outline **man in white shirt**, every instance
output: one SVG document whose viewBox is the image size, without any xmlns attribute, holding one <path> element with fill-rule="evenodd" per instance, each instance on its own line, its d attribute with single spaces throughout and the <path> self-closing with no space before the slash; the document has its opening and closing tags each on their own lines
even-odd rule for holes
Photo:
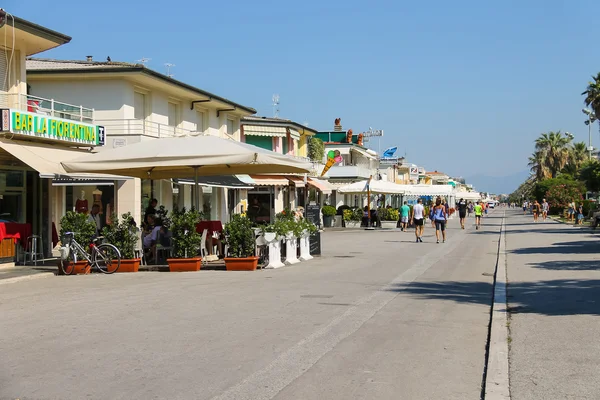
<svg viewBox="0 0 600 400">
<path fill-rule="evenodd" d="M 422 199 L 419 198 L 417 204 L 413 207 L 411 219 L 415 227 L 416 243 L 422 242 L 422 238 L 424 230 L 424 215 L 425 211 L 424 207 L 422 203 Z"/>
<path fill-rule="evenodd" d="M 94 223 L 96 227 L 95 236 L 99 236 L 102 229 L 102 227 L 99 213 L 100 209 L 99 205 L 95 203 L 92 207 L 90 214 L 88 216 L 88 221 L 92 222 Z"/>
<path fill-rule="evenodd" d="M 549 205 L 546 200 L 547 199 L 543 199 L 542 207 L 542 211 L 543 221 L 546 221 L 549 210 Z"/>
</svg>

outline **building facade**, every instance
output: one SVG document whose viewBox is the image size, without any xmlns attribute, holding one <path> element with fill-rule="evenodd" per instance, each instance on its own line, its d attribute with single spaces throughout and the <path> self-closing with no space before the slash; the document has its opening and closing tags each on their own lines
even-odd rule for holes
<svg viewBox="0 0 600 400">
<path fill-rule="evenodd" d="M 94 109 L 96 122 L 106 127 L 106 148 L 127 146 L 143 141 L 175 136 L 208 134 L 237 141 L 241 140 L 240 119 L 255 113 L 254 109 L 205 91 L 152 70 L 143 65 L 108 61 L 95 61 L 90 56 L 84 60 L 60 60 L 31 58 L 27 59 L 27 73 L 32 93 L 41 96 L 63 96 L 70 102 L 81 102 Z M 141 220 L 145 208 L 153 197 L 168 210 L 192 205 L 192 187 L 187 180 L 165 180 L 159 181 L 132 179 L 125 182 L 127 193 L 120 196 L 119 213 L 131 212 L 137 221 Z M 241 200 L 228 194 L 228 184 L 215 185 L 214 179 L 202 186 L 201 206 L 206 218 L 225 221 L 229 212 L 242 209 Z"/>
</svg>

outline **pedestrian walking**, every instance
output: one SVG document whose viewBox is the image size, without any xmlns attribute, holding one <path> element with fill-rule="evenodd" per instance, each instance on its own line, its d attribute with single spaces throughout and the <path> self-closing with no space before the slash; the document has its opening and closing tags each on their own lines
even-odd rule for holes
<svg viewBox="0 0 600 400">
<path fill-rule="evenodd" d="M 481 225 L 481 220 L 483 216 L 483 211 L 482 200 L 478 201 L 474 208 L 475 216 L 476 230 L 479 230 Z"/>
<path fill-rule="evenodd" d="M 435 228 L 435 223 L 433 215 L 433 212 L 435 205 L 433 201 L 431 201 L 429 205 L 429 213 L 428 217 L 431 223 L 432 228 Z"/>
<path fill-rule="evenodd" d="M 422 199 L 418 199 L 417 204 L 413 208 L 412 212 L 411 219 L 415 227 L 416 243 L 422 242 L 422 237 L 424 233 L 424 222 L 425 212 Z"/>
<path fill-rule="evenodd" d="M 583 203 L 580 203 L 577 209 L 577 224 L 582 226 L 584 218 L 583 209 Z"/>
<path fill-rule="evenodd" d="M 548 215 L 549 209 L 549 205 L 546 200 L 547 199 L 543 199 L 542 206 L 542 213 L 543 221 L 546 221 Z"/>
<path fill-rule="evenodd" d="M 434 217 L 436 229 L 436 237 L 437 241 L 436 243 L 440 244 L 440 231 L 444 244 L 446 240 L 446 228 L 447 216 L 445 204 L 443 204 L 443 200 L 438 198 L 436 201 L 436 205 L 434 208 Z"/>
<path fill-rule="evenodd" d="M 401 214 L 401 229 L 402 231 L 406 231 L 408 227 L 409 218 L 410 208 L 407 204 L 407 201 L 404 201 L 404 203 L 402 206 L 400 210 Z"/>
<path fill-rule="evenodd" d="M 568 208 L 568 218 L 569 222 L 574 222 L 575 208 L 575 204 L 574 202 L 570 202 Z"/>
<path fill-rule="evenodd" d="M 527 215 L 526 214 L 528 208 L 528 204 L 527 201 L 524 201 L 522 206 L 523 208 L 523 215 Z"/>
<path fill-rule="evenodd" d="M 541 207 L 538 201 L 537 200 L 533 203 L 532 210 L 534 223 L 537 223 L 538 221 L 538 217 L 540 213 Z"/>
<path fill-rule="evenodd" d="M 470 201 L 468 207 L 468 217 L 470 218 L 473 213 L 474 209 L 474 205 L 472 201 Z"/>
<path fill-rule="evenodd" d="M 465 220 L 467 212 L 467 205 L 466 201 L 462 198 L 458 202 L 457 206 L 459 213 L 459 214 L 461 229 L 465 229 Z"/>
</svg>

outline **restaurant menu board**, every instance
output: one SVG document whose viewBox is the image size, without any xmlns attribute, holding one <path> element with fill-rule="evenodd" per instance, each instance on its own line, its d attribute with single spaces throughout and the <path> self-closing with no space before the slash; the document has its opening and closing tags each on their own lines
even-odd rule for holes
<svg viewBox="0 0 600 400">
<path fill-rule="evenodd" d="M 306 206 L 306 219 L 316 225 L 320 230 L 321 226 L 321 220 L 320 216 L 321 212 L 319 205 L 314 205 L 310 204 Z M 320 233 L 318 230 L 316 233 L 311 235 L 309 239 L 310 241 L 310 254 L 314 256 L 321 256 L 321 240 Z"/>
<path fill-rule="evenodd" d="M 320 207 L 319 205 L 314 205 L 310 204 L 306 206 L 306 219 L 314 224 L 318 227 L 321 228 Z"/>
</svg>

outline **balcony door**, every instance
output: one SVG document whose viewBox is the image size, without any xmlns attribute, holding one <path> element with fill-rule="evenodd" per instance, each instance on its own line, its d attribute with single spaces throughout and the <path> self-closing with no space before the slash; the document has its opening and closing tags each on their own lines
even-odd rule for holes
<svg viewBox="0 0 600 400">
<path fill-rule="evenodd" d="M 141 131 L 140 134 L 144 135 L 148 134 L 147 124 L 146 122 L 148 115 L 146 94 L 135 91 L 134 94 L 134 116 L 136 127 L 136 131 Z"/>
</svg>

